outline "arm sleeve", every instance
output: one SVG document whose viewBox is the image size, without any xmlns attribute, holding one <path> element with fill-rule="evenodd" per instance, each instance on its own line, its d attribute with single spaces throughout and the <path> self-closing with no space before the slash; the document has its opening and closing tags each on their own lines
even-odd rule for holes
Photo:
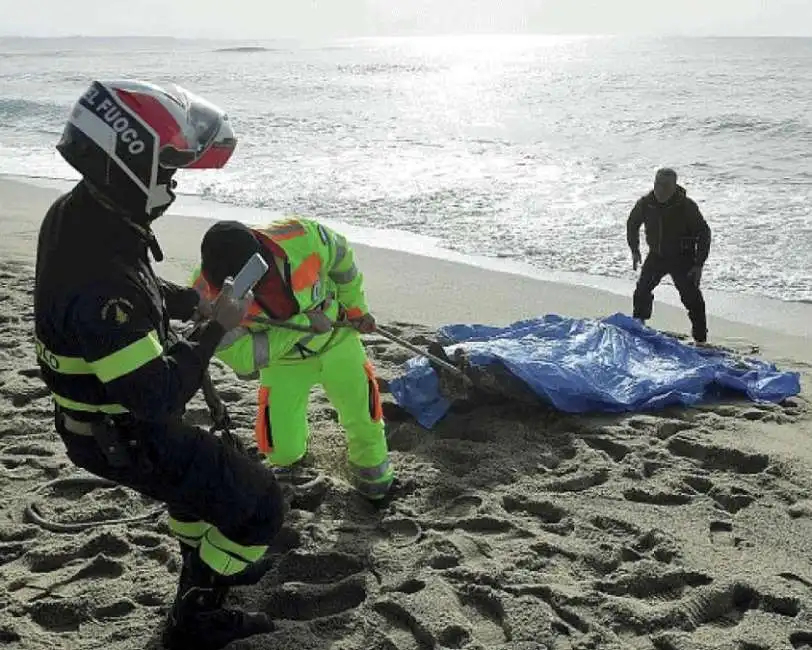
<svg viewBox="0 0 812 650">
<path fill-rule="evenodd" d="M 327 237 L 331 244 L 332 255 L 329 261 L 329 276 L 337 284 L 337 300 L 347 308 L 348 315 L 352 318 L 361 316 L 369 311 L 365 295 L 363 274 L 356 265 L 354 252 L 344 236 L 320 224 L 322 238 Z"/>
<path fill-rule="evenodd" d="M 147 297 L 140 288 L 125 282 L 90 288 L 74 304 L 70 314 L 72 325 L 84 357 L 90 364 L 112 399 L 124 406 L 141 420 L 161 421 L 180 411 L 201 386 L 203 374 L 224 332 L 223 327 L 214 321 L 201 324 L 187 339 L 181 339 L 166 349 L 160 340 Z"/>
<path fill-rule="evenodd" d="M 711 229 L 701 212 L 697 204 L 692 201 L 690 205 L 691 215 L 691 226 L 696 238 L 697 243 L 696 254 L 696 263 L 699 265 L 704 265 L 709 255 L 711 240 Z"/>
<path fill-rule="evenodd" d="M 290 352 L 298 341 L 305 342 L 306 334 L 280 328 L 272 328 L 250 329 L 246 327 L 239 327 L 226 333 L 217 348 L 215 356 L 233 370 L 239 378 L 256 378 L 262 369 L 279 360 Z M 297 314 L 285 322 L 306 326 L 311 325 L 305 314 Z"/>
<path fill-rule="evenodd" d="M 226 333 L 219 342 L 214 356 L 231 368 L 239 378 L 255 378 L 260 370 L 285 356 L 304 335 L 300 332 L 278 328 L 247 327 L 241 326 Z M 195 291 L 203 294 L 207 292 L 208 286 L 197 267 L 189 280 Z M 311 323 L 305 314 L 296 314 L 286 322 L 309 327 Z"/>
<path fill-rule="evenodd" d="M 162 278 L 158 278 L 159 285 L 165 301 L 170 318 L 176 320 L 187 321 L 191 319 L 194 312 L 199 303 L 200 297 L 199 293 L 193 288 L 180 286 Z"/>
<path fill-rule="evenodd" d="M 643 223 L 643 204 L 642 200 L 638 200 L 631 211 L 627 221 L 627 243 L 632 252 L 640 252 L 639 230 Z"/>
</svg>

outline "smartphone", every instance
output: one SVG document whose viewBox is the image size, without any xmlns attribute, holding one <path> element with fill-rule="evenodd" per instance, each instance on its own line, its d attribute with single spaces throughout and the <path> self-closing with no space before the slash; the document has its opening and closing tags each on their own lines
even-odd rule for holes
<svg viewBox="0 0 812 650">
<path fill-rule="evenodd" d="M 241 269 L 234 280 L 233 291 L 233 295 L 238 298 L 243 298 L 248 291 L 253 289 L 255 285 L 259 282 L 268 270 L 268 265 L 260 253 L 255 253 Z"/>
</svg>

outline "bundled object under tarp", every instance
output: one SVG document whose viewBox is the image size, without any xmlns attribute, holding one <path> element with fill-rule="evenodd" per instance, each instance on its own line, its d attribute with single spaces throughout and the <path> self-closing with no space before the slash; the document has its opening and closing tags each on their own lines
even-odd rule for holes
<svg viewBox="0 0 812 650">
<path fill-rule="evenodd" d="M 772 364 L 753 358 L 746 358 L 717 348 L 687 345 L 672 337 L 645 326 L 622 313 L 600 320 L 567 318 L 555 315 L 517 322 L 505 327 L 459 324 L 442 327 L 439 332 L 450 358 L 461 347 L 470 363 L 481 372 L 490 368 L 517 379 L 544 403 L 567 413 L 646 411 L 677 405 L 691 405 L 712 400 L 730 392 L 741 393 L 754 401 L 779 402 L 800 392 L 799 373 L 780 371 Z M 430 428 L 446 414 L 452 404 L 443 394 L 438 376 L 425 357 L 408 360 L 405 374 L 390 382 L 390 389 L 397 402 L 425 427 Z"/>
</svg>

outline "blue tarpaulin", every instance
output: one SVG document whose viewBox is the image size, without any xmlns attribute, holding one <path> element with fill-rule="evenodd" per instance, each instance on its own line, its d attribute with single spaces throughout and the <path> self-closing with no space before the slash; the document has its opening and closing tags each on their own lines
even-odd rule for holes
<svg viewBox="0 0 812 650">
<path fill-rule="evenodd" d="M 459 346 L 464 349 L 473 365 L 502 364 L 509 373 L 521 380 L 544 401 L 561 411 L 571 413 L 640 411 L 653 410 L 675 405 L 691 405 L 711 400 L 724 392 L 736 391 L 755 401 L 779 402 L 800 392 L 799 373 L 780 371 L 772 364 L 753 358 L 745 358 L 711 347 L 692 346 L 645 326 L 622 313 L 599 320 L 567 318 L 555 315 L 517 322 L 505 327 L 456 324 L 440 328 L 439 335 L 451 344 L 445 348 L 449 354 Z M 424 357 L 417 357 L 407 361 L 405 374 L 389 383 L 396 401 L 425 427 L 430 428 L 446 414 L 451 404 L 440 394 L 437 376 Z"/>
</svg>

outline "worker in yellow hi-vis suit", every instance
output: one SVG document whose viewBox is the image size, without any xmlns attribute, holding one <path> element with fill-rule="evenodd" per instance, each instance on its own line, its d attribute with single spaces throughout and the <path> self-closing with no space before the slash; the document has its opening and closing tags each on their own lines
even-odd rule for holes
<svg viewBox="0 0 812 650">
<path fill-rule="evenodd" d="M 243 378 L 259 377 L 260 384 L 255 432 L 257 443 L 268 464 L 276 468 L 288 468 L 303 458 L 308 446 L 307 408 L 310 390 L 320 383 L 337 411 L 346 436 L 351 474 L 355 487 L 371 501 L 385 497 L 395 476 L 389 459 L 379 392 L 374 370 L 365 353 L 359 334 L 375 331 L 375 322 L 366 305 L 362 274 L 358 270 L 351 247 L 342 235 L 311 219 L 297 218 L 274 223 L 265 228 L 250 228 L 236 221 L 218 222 L 207 231 L 201 245 L 202 265 L 195 273 L 192 284 L 203 296 L 214 300 L 226 276 L 234 277 L 254 253 L 262 254 L 270 268 L 254 291 L 254 302 L 241 326 L 227 333 L 214 354 Z M 272 319 L 308 329 L 312 332 L 292 331 L 257 322 L 256 317 Z M 332 323 L 345 317 L 354 327 L 333 328 Z"/>
</svg>

